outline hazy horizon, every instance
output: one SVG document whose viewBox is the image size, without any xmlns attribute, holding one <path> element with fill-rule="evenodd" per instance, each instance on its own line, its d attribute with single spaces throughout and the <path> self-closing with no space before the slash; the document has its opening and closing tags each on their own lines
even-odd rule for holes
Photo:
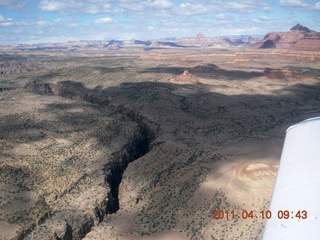
<svg viewBox="0 0 320 240">
<path fill-rule="evenodd" d="M 171 36 L 173 37 L 167 37 L 155 39 L 115 39 L 111 38 L 101 39 L 83 39 L 71 40 L 52 42 L 43 42 L 21 43 L 1 44 L 0 42 L 0 46 L 21 45 L 38 45 L 45 44 L 43 45 L 50 44 L 62 44 L 76 42 L 74 43 L 81 42 L 104 42 L 118 41 L 122 42 L 131 41 L 139 41 L 143 42 L 154 41 L 172 41 L 181 39 L 186 38 L 192 38 L 196 37 L 197 33 L 192 36 L 178 37 Z M 261 39 L 266 35 L 264 34 L 253 34 L 251 35 L 247 34 L 231 35 L 217 36 L 211 37 L 213 36 L 208 36 L 204 34 L 206 36 L 204 37 L 215 38 L 222 38 L 220 39 L 227 38 L 239 38 L 250 37 L 259 39 L 260 37 Z"/>
</svg>

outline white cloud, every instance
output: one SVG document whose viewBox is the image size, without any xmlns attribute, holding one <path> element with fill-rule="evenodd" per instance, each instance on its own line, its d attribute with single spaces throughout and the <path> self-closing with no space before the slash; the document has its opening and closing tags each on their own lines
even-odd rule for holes
<svg viewBox="0 0 320 240">
<path fill-rule="evenodd" d="M 68 8 L 68 4 L 66 3 L 65 3 L 58 1 L 43 0 L 41 1 L 39 6 L 41 10 L 46 11 L 56 11 L 63 10 L 67 8 Z"/>
<path fill-rule="evenodd" d="M 269 17 L 265 16 L 260 16 L 260 19 L 264 21 L 268 21 L 273 20 Z"/>
<path fill-rule="evenodd" d="M 56 22 L 54 20 L 51 22 L 49 22 L 42 20 L 38 21 L 34 24 L 37 26 L 42 27 L 46 27 L 55 25 Z M 34 25 L 32 22 L 31 25 Z"/>
<path fill-rule="evenodd" d="M 145 9 L 143 5 L 137 3 L 125 2 L 126 3 L 121 3 L 118 5 L 122 8 L 134 11 L 143 11 Z"/>
<path fill-rule="evenodd" d="M 307 7 L 310 5 L 303 0 L 280 0 L 280 5 L 284 6 L 297 7 Z"/>
<path fill-rule="evenodd" d="M 238 12 L 252 12 L 256 10 L 258 6 L 251 1 L 247 1 L 249 2 L 243 1 L 245 2 L 227 2 L 225 3 L 225 7 L 234 11 Z"/>
<path fill-rule="evenodd" d="M 25 28 L 23 29 L 30 28 L 33 30 L 44 28 L 47 28 L 51 26 L 57 26 L 58 22 L 59 23 L 63 21 L 59 19 L 57 19 L 50 21 L 39 20 L 37 21 L 20 21 L 14 22 L 13 19 L 9 18 L 4 18 L 1 14 L 0 17 L 0 26 L 6 26 L 4 27 L 13 26 L 17 27 L 14 29 Z"/>
<path fill-rule="evenodd" d="M 41 0 L 39 6 L 40 10 L 47 11 L 56 11 L 61 12 L 66 14 L 77 13 L 86 13 L 93 14 L 102 13 L 106 13 L 111 11 L 111 4 L 107 2 L 109 1 L 89 0 L 77 0 L 79 1 L 73 0 L 68 1 L 60 0 Z"/>
<path fill-rule="evenodd" d="M 59 18 L 55 19 L 54 18 L 53 22 L 56 23 L 64 22 L 66 20 Z"/>
<path fill-rule="evenodd" d="M 208 13 L 208 8 L 205 6 L 201 4 L 193 4 L 187 3 L 183 3 L 174 9 L 174 11 L 175 13 L 181 15 L 193 15 L 204 14 Z"/>
<path fill-rule="evenodd" d="M 266 12 L 270 12 L 274 10 L 267 4 L 267 3 L 263 3 L 263 10 Z"/>
<path fill-rule="evenodd" d="M 33 0 L 0 0 L 0 4 L 1 8 L 13 9 L 14 10 L 21 11 L 25 11 L 26 9 L 26 3 L 31 1 Z"/>
<path fill-rule="evenodd" d="M 38 20 L 37 25 L 42 26 L 46 26 L 47 24 L 47 22 L 42 20 L 40 21 L 39 22 Z"/>
<path fill-rule="evenodd" d="M 130 14 L 133 12 L 147 12 L 157 13 L 160 11 L 170 10 L 174 5 L 170 0 L 150 0 L 140 1 L 136 0 L 122 1 L 120 0 L 119 7 L 121 8 L 115 8 L 114 7 L 113 12 L 123 12 L 126 10 L 130 10 Z"/>
<path fill-rule="evenodd" d="M 109 23 L 113 21 L 111 18 L 107 17 L 103 18 L 100 18 L 95 20 L 94 22 L 97 23 L 101 24 L 105 23 Z"/>
<path fill-rule="evenodd" d="M 227 24 L 230 20 L 231 19 L 224 14 L 222 13 L 218 14 L 215 16 L 216 21 L 214 22 L 216 23 L 223 24 Z"/>
<path fill-rule="evenodd" d="M 94 14 L 104 12 L 102 13 L 110 12 L 111 10 L 111 5 L 109 4 L 102 4 L 100 5 L 92 5 L 88 6 L 88 8 L 86 10 L 87 13 Z"/>
<path fill-rule="evenodd" d="M 320 2 L 315 2 L 317 3 L 311 4 L 309 3 L 304 0 L 280 0 L 280 5 L 283 6 L 290 7 L 294 7 L 299 8 L 305 10 L 320 10 Z"/>
<path fill-rule="evenodd" d="M 221 13 L 216 15 L 216 19 L 221 20 L 227 20 L 228 18 L 224 15 L 226 14 Z"/>
<path fill-rule="evenodd" d="M 12 26 L 15 24 L 12 22 L 2 22 L 1 24 L 0 22 L 0 26 L 6 26 L 4 27 Z"/>
<path fill-rule="evenodd" d="M 3 17 L 0 13 L 0 26 L 8 27 L 9 26 L 13 26 L 14 24 L 13 20 L 11 18 L 7 18 Z"/>
<path fill-rule="evenodd" d="M 147 6 L 149 6 L 155 9 L 167 9 L 172 7 L 173 5 L 173 3 L 167 0 L 147 0 L 147 1 L 143 3 Z"/>
</svg>

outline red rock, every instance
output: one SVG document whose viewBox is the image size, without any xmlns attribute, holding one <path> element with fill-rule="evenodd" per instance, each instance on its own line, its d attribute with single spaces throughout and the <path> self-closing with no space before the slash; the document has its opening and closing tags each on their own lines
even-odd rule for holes
<svg viewBox="0 0 320 240">
<path fill-rule="evenodd" d="M 308 28 L 298 25 L 294 27 L 288 32 L 277 32 L 269 33 L 265 36 L 263 40 L 259 41 L 253 48 L 279 48 L 284 49 L 303 50 L 320 51 L 320 33 L 308 29 Z"/>
</svg>

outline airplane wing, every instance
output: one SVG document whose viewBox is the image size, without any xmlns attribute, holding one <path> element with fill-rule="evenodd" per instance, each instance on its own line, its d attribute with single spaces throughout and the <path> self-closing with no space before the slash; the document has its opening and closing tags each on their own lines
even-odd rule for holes
<svg viewBox="0 0 320 240">
<path fill-rule="evenodd" d="M 264 217 L 267 221 L 264 229 L 263 240 L 293 240 L 297 239 L 312 240 L 320 239 L 320 117 L 316 117 L 298 123 L 288 128 L 286 135 L 277 176 L 270 205 L 270 209 L 264 212 Z"/>
</svg>

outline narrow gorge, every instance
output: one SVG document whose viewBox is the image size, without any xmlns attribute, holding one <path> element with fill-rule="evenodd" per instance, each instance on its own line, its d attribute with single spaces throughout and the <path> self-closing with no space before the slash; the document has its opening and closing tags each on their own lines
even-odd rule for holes
<svg viewBox="0 0 320 240">
<path fill-rule="evenodd" d="M 113 152 L 111 158 L 106 159 L 106 162 L 102 170 L 104 175 L 104 180 L 105 184 L 109 190 L 103 201 L 96 204 L 92 213 L 85 214 L 81 217 L 76 216 L 72 216 L 72 210 L 68 213 L 56 212 L 50 212 L 30 228 L 21 233 L 18 239 L 30 239 L 39 238 L 43 235 L 46 228 L 40 226 L 45 225 L 53 219 L 66 222 L 62 228 L 57 230 L 53 229 L 54 232 L 53 239 L 82 239 L 90 230 L 95 225 L 102 221 L 107 214 L 112 214 L 117 212 L 119 208 L 119 186 L 121 182 L 123 173 L 126 169 L 129 163 L 135 161 L 149 152 L 152 147 L 152 143 L 155 139 L 159 131 L 159 125 L 149 120 L 138 112 L 122 105 L 118 105 L 108 100 L 107 95 L 102 92 L 98 92 L 94 90 L 87 89 L 81 84 L 68 81 L 64 81 L 56 84 L 50 83 L 43 83 L 39 84 L 35 82 L 26 85 L 26 90 L 43 95 L 55 95 L 70 99 L 82 100 L 89 103 L 98 105 L 115 113 L 121 114 L 124 118 L 128 119 L 136 124 L 136 128 L 132 137 L 127 139 L 120 150 Z M 63 194 L 72 194 L 72 189 L 80 188 L 81 179 Z M 84 179 L 89 176 L 83 176 Z"/>
</svg>

